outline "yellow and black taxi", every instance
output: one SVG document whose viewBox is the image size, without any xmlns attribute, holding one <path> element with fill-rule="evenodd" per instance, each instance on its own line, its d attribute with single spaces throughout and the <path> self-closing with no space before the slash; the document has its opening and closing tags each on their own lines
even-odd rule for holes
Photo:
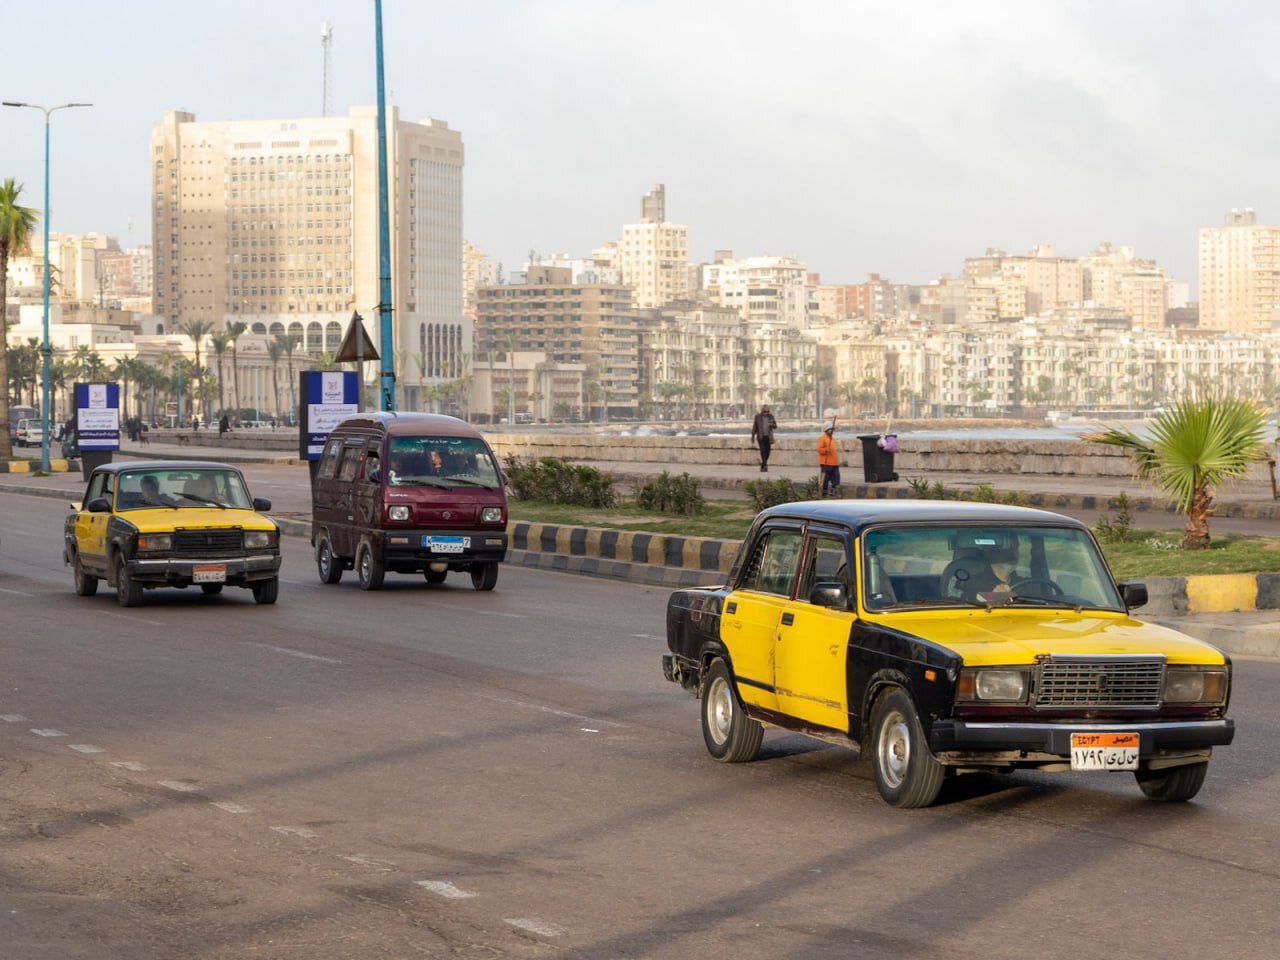
<svg viewBox="0 0 1280 960">
<path fill-rule="evenodd" d="M 664 674 L 701 699 L 704 741 L 712 757 L 730 763 L 754 758 L 766 724 L 853 746 L 869 757 L 879 792 L 888 803 L 903 807 L 927 806 L 937 798 L 945 778 L 956 773 L 1019 769 L 1132 772 L 1145 796 L 1162 801 L 1188 801 L 1202 786 L 1213 747 L 1231 743 L 1235 727 L 1227 715 L 1231 677 L 1231 660 L 1208 644 L 1129 615 L 1148 600 L 1145 584 L 1116 583 L 1086 525 L 1047 511 L 968 503 L 828 501 L 781 505 L 758 515 L 725 586 L 679 590 L 669 599 Z"/>
<path fill-rule="evenodd" d="M 273 604 L 278 596 L 280 557 L 278 524 L 262 514 L 272 508 L 268 500 L 250 497 L 244 477 L 235 467 L 215 462 L 151 461 L 112 463 L 92 472 L 81 505 L 73 506 L 64 528 L 64 561 L 73 567 L 76 594 L 93 597 L 101 579 L 115 588 L 121 606 L 139 605 L 146 588 L 199 586 L 205 594 L 219 594 L 226 584 L 250 589 L 257 604 Z"/>
</svg>

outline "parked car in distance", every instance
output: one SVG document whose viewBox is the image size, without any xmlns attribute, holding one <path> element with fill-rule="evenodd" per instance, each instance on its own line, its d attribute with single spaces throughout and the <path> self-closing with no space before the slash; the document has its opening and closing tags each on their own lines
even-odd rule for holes
<svg viewBox="0 0 1280 960">
<path fill-rule="evenodd" d="M 39 418 L 25 418 L 17 422 L 14 440 L 18 446 L 32 447 L 43 445 L 43 424 Z"/>
<path fill-rule="evenodd" d="M 278 595 L 280 558 L 278 524 L 262 514 L 272 508 L 268 500 L 250 497 L 245 479 L 237 468 L 219 462 L 158 461 L 111 463 L 97 469 L 90 476 L 82 503 L 73 507 L 64 527 L 64 562 L 72 566 L 76 594 L 93 597 L 101 579 L 116 589 L 118 602 L 127 607 L 141 603 L 145 588 L 199 586 L 206 595 L 217 595 L 228 585 L 250 589 L 257 604 L 275 604 Z"/>
<path fill-rule="evenodd" d="M 965 772 L 1020 769 L 1132 772 L 1146 797 L 1164 801 L 1189 801 L 1204 781 L 1213 747 L 1231 744 L 1235 729 L 1228 713 L 1231 661 L 1218 649 L 1176 631 L 1130 617 L 1148 598 L 1142 583 L 1116 584 L 1088 528 L 1079 521 L 1040 510 L 968 503 L 829 501 L 780 505 L 758 515 L 725 586 L 676 591 L 668 604 L 664 675 L 702 699 L 703 740 L 713 757 L 730 763 L 753 759 L 766 724 L 858 748 L 869 758 L 882 799 L 899 807 L 925 806 L 935 801 L 946 777 Z"/>
<path fill-rule="evenodd" d="M 481 434 L 464 421 L 448 416 L 426 414 L 366 413 L 344 419 L 327 438 L 312 484 L 313 517 L 312 538 L 320 581 L 338 584 L 345 570 L 354 568 L 361 589 L 379 590 L 387 572 L 422 574 L 428 583 L 442 583 L 450 572 L 467 573 L 476 590 L 492 590 L 497 581 L 499 563 L 505 558 L 507 513 L 504 480 L 497 458 Z"/>
</svg>

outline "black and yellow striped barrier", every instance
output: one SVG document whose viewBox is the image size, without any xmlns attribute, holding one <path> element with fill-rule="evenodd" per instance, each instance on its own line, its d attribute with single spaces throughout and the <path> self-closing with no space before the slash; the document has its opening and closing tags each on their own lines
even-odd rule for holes
<svg viewBox="0 0 1280 960">
<path fill-rule="evenodd" d="M 0 460 L 0 473 L 33 473 L 40 470 L 40 460 L 24 460 Z M 71 460 L 60 458 L 50 459 L 50 472 L 56 473 L 67 472 L 80 469 L 80 464 L 78 460 Z"/>
</svg>

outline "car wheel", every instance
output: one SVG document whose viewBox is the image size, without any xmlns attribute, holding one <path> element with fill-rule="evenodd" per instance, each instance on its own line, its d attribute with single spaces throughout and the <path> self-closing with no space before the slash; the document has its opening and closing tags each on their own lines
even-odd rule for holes
<svg viewBox="0 0 1280 960">
<path fill-rule="evenodd" d="M 274 577 L 264 580 L 256 581 L 251 584 L 251 589 L 255 603 L 262 605 L 270 605 L 276 603 L 279 591 L 279 577 Z"/>
<path fill-rule="evenodd" d="M 342 564 L 338 562 L 332 551 L 330 543 L 327 538 L 323 538 L 317 549 L 317 569 L 321 582 L 330 585 L 339 583 L 343 574 Z"/>
<path fill-rule="evenodd" d="M 73 572 L 75 591 L 78 596 L 89 597 L 96 595 L 100 579 L 84 572 L 80 559 L 77 555 L 73 563 Z"/>
<path fill-rule="evenodd" d="M 428 569 L 424 571 L 424 577 L 427 583 L 434 584 L 439 584 L 445 582 L 448 571 L 436 571 Z"/>
<path fill-rule="evenodd" d="M 381 589 L 385 575 L 385 566 L 375 558 L 370 544 L 364 541 L 357 550 L 356 566 L 359 585 L 361 589 L 369 591 Z"/>
<path fill-rule="evenodd" d="M 706 747 L 714 758 L 723 762 L 736 763 L 752 760 L 758 752 L 763 736 L 763 725 L 747 716 L 736 691 L 727 666 L 723 660 L 717 658 L 708 670 L 702 701 L 702 726 Z"/>
<path fill-rule="evenodd" d="M 1205 781 L 1208 765 L 1208 761 L 1153 771 L 1142 767 L 1134 773 L 1139 786 L 1147 798 L 1162 802 L 1186 802 L 1196 796 Z"/>
<path fill-rule="evenodd" d="M 872 764 L 877 787 L 883 799 L 891 805 L 908 808 L 929 806 L 936 800 L 944 781 L 945 767 L 934 758 L 925 740 L 915 707 L 908 693 L 900 688 L 893 688 L 879 698 L 873 712 L 871 730 Z"/>
<path fill-rule="evenodd" d="M 143 587 L 130 576 L 123 556 L 117 553 L 116 562 L 116 586 L 118 603 L 124 607 L 133 607 L 139 605 L 143 598 Z"/>
<path fill-rule="evenodd" d="M 220 583 L 202 583 L 200 586 L 202 593 L 209 596 L 212 596 L 221 594 L 224 585 Z"/>
<path fill-rule="evenodd" d="M 470 572 L 473 588 L 478 591 L 492 591 L 496 585 L 498 578 L 498 564 L 494 562 L 475 564 Z"/>
</svg>

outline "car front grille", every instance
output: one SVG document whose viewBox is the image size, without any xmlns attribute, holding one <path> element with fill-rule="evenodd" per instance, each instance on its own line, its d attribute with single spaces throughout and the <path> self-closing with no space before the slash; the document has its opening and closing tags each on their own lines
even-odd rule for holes
<svg viewBox="0 0 1280 960">
<path fill-rule="evenodd" d="M 1162 693 L 1164 666 L 1163 657 L 1129 658 L 1051 656 L 1040 660 L 1035 673 L 1034 705 L 1041 709 L 1074 708 L 1123 708 L 1128 707 L 1151 708 L 1159 706 Z"/>
<path fill-rule="evenodd" d="M 172 536 L 172 554 L 181 557 L 210 558 L 239 556 L 243 554 L 243 531 L 239 528 L 212 530 L 184 531 L 175 532 Z"/>
</svg>

